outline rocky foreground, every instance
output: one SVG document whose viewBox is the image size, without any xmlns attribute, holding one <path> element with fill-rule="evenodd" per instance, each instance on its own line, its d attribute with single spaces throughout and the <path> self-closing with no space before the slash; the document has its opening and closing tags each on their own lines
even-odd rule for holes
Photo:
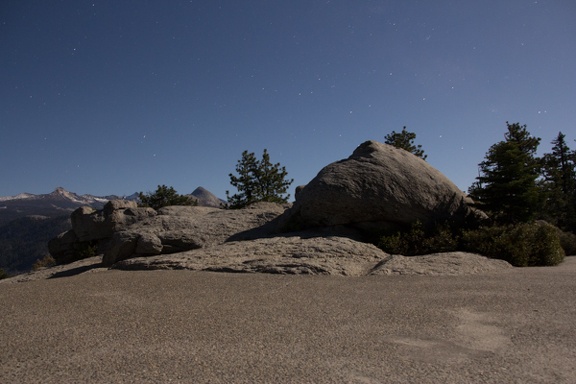
<svg viewBox="0 0 576 384">
<path fill-rule="evenodd" d="M 93 269 L 76 276 L 34 281 L 22 284 L 0 284 L 0 301 L 3 307 L 0 331 L 2 381 L 9 383 L 168 383 L 496 383 L 576 383 L 576 279 L 576 259 L 569 257 L 557 267 L 509 268 L 503 271 L 461 276 L 373 276 L 350 278 L 334 276 L 299 276 L 178 271 L 126 271 Z"/>
<path fill-rule="evenodd" d="M 234 253 L 234 243 L 229 246 L 207 252 L 185 253 L 168 256 L 130 259 L 116 265 L 111 269 L 128 270 L 183 270 L 213 272 L 246 273 L 254 272 L 290 275 L 331 275 L 354 276 L 381 275 L 411 275 L 450 276 L 500 273 L 514 269 L 509 263 L 501 260 L 490 259 L 482 256 L 463 252 L 454 252 L 412 257 L 397 255 L 386 255 L 382 258 L 376 257 L 343 256 L 336 253 L 331 257 L 321 256 L 319 260 L 308 257 L 282 256 L 275 252 L 273 247 L 262 247 L 255 250 L 254 256 L 246 256 L 246 248 L 242 247 Z M 68 264 L 44 269 L 0 280 L 0 284 L 6 284 L 80 275 L 106 271 L 111 268 L 102 266 L 100 255 Z M 289 240 L 278 246 L 286 250 L 286 243 L 291 241 L 299 250 L 301 238 Z M 334 246 L 347 239 L 334 239 Z M 314 245 L 317 252 L 323 245 Z"/>
<path fill-rule="evenodd" d="M 388 254 L 371 244 L 354 239 L 362 234 L 346 227 L 335 227 L 286 233 L 277 233 L 278 222 L 283 222 L 287 207 L 278 204 L 259 203 L 242 210 L 227 210 L 205 207 L 165 207 L 154 213 L 148 208 L 137 208 L 130 202 L 110 202 L 105 211 L 79 210 L 72 215 L 75 233 L 91 235 L 107 232 L 100 227 L 107 225 L 117 225 L 136 216 L 132 212 L 141 210 L 147 215 L 117 231 L 110 230 L 111 237 L 104 238 L 105 249 L 102 255 L 15 277 L 6 281 L 23 281 L 110 269 L 131 270 L 181 270 L 221 272 L 290 274 L 295 275 L 329 275 L 352 276 L 383 275 L 462 275 L 501 271 L 513 268 L 506 262 L 464 252 L 456 252 L 415 257 Z M 107 209 L 110 213 L 102 220 L 98 219 Z M 106 223 L 107 217 L 114 217 L 115 222 Z M 71 252 L 76 243 L 72 243 Z"/>
</svg>

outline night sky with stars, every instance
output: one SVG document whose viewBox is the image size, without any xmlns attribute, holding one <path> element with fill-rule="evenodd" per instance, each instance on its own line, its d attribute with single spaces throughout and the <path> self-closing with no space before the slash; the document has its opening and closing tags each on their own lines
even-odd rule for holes
<svg viewBox="0 0 576 384">
<path fill-rule="evenodd" d="M 489 147 L 504 138 L 507 121 L 524 123 L 532 134 L 542 138 L 539 153 L 550 152 L 551 142 L 560 131 L 566 134 L 569 146 L 576 149 L 576 2 L 572 0 L 405 0 L 195 0 L 191 1 L 99 0 L 2 0 L 0 7 L 0 197 L 23 193 L 48 193 L 60 186 L 79 194 L 122 195 L 155 190 L 160 183 L 172 186 L 180 193 L 190 193 L 200 185 L 221 197 L 230 189 L 229 176 L 245 149 L 260 157 L 266 147 L 273 162 L 281 162 L 295 181 L 291 189 L 310 181 L 327 164 L 347 157 L 365 140 L 383 141 L 385 135 L 406 125 L 428 156 L 427 160 L 463 190 L 468 190 Z"/>
</svg>

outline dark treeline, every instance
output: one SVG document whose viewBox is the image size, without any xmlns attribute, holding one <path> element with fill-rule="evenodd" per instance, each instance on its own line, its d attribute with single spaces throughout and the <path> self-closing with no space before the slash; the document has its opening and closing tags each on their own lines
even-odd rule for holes
<svg viewBox="0 0 576 384">
<path fill-rule="evenodd" d="M 406 231 L 383 234 L 378 245 L 388 253 L 408 255 L 426 254 L 450 251 L 467 251 L 505 260 L 516 266 L 555 265 L 562 261 L 565 254 L 576 254 L 576 151 L 569 148 L 565 135 L 560 131 L 552 141 L 552 150 L 541 157 L 536 156 L 541 139 L 530 134 L 525 125 L 506 123 L 507 129 L 503 140 L 491 146 L 479 166 L 479 175 L 468 191 L 478 209 L 488 214 L 488 219 L 474 220 L 464 226 L 449 222 L 437 223 L 429 228 L 416 223 Z M 423 158 L 423 148 L 414 144 L 415 135 L 404 128 L 402 132 L 385 136 L 387 142 Z"/>
<path fill-rule="evenodd" d="M 544 220 L 565 231 L 576 233 L 576 152 L 570 149 L 566 141 L 566 136 L 560 131 L 552 141 L 552 151 L 540 157 L 535 156 L 541 139 L 531 135 L 525 125 L 507 123 L 507 130 L 504 140 L 492 145 L 485 156 L 485 160 L 479 164 L 479 175 L 469 190 L 471 197 L 478 202 L 480 208 L 487 212 L 494 221 L 503 224 L 511 224 L 527 222 L 537 219 Z"/>
</svg>

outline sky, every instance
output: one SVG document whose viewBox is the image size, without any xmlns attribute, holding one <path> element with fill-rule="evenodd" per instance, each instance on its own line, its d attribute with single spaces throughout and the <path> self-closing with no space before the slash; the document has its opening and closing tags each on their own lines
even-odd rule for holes
<svg viewBox="0 0 576 384">
<path fill-rule="evenodd" d="M 491 145 L 504 139 L 506 122 L 526 124 L 530 134 L 542 138 L 539 153 L 550 152 L 551 142 L 561 130 L 574 150 L 576 146 L 576 3 L 572 0 L 242 0 L 137 0 L 3 0 L 0 4 L 0 196 L 49 193 L 59 186 L 80 194 L 119 195 L 153 191 L 161 184 L 172 186 L 182 195 L 202 186 L 223 199 L 226 190 L 235 193 L 229 177 L 245 149 L 260 157 L 266 147 L 273 163 L 280 162 L 294 181 L 290 192 L 293 199 L 295 186 L 308 183 L 325 165 L 348 157 L 364 140 L 384 141 L 384 136 L 407 126 L 428 156 L 427 160 L 465 192 L 478 174 L 478 166 Z"/>
</svg>

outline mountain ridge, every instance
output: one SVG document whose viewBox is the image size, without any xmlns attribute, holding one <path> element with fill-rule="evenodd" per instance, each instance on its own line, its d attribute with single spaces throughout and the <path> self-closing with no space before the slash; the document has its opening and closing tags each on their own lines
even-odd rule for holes
<svg viewBox="0 0 576 384">
<path fill-rule="evenodd" d="M 139 197 L 139 192 L 136 192 L 130 195 L 114 195 L 98 196 L 90 194 L 86 194 L 80 195 L 74 192 L 69 191 L 62 187 L 57 187 L 54 191 L 44 194 L 34 194 L 26 192 L 11 196 L 0 196 L 0 209 L 3 208 L 2 203 L 18 200 L 42 200 L 53 199 L 68 200 L 75 203 L 91 205 L 94 204 L 104 204 L 110 200 L 119 199 L 135 201 L 138 201 Z M 199 203 L 204 202 L 211 202 L 218 205 L 208 205 L 219 207 L 221 203 L 225 203 L 225 200 L 219 198 L 211 192 L 199 185 L 194 191 L 187 195 L 195 198 L 199 200 Z"/>
<path fill-rule="evenodd" d="M 97 196 L 89 194 L 79 195 L 73 192 L 69 191 L 62 187 L 58 187 L 53 191 L 46 194 L 34 194 L 25 192 L 12 196 L 0 196 L 0 206 L 2 202 L 17 200 L 44 199 L 56 198 L 67 199 L 74 202 L 91 204 L 92 203 L 105 203 L 110 200 L 115 199 L 121 199 L 136 200 L 138 193 L 127 196 L 110 195 L 104 196 Z"/>
</svg>

